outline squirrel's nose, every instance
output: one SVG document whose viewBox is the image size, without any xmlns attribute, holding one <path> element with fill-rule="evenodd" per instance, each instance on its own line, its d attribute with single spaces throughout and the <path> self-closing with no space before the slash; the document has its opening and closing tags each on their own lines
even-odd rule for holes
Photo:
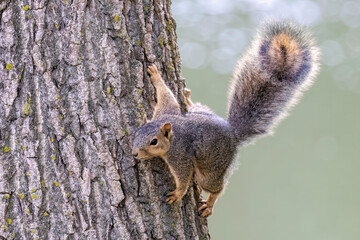
<svg viewBox="0 0 360 240">
<path fill-rule="evenodd" d="M 139 156 L 138 155 L 138 153 L 137 149 L 133 149 L 132 151 L 132 155 L 135 157 Z"/>
</svg>

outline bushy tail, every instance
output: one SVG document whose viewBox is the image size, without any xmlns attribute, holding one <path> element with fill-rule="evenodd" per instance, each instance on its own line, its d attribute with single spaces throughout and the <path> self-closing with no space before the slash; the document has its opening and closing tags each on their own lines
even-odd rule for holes
<svg viewBox="0 0 360 240">
<path fill-rule="evenodd" d="M 228 121 L 234 127 L 239 143 L 247 142 L 259 135 L 270 133 L 273 128 L 286 114 L 290 106 L 294 105 L 296 100 L 306 88 L 310 86 L 319 68 L 318 59 L 319 52 L 317 47 L 315 47 L 311 36 L 304 28 L 294 23 L 287 21 L 280 22 L 269 22 L 265 23 L 258 33 L 257 37 L 253 44 L 243 58 L 239 60 L 234 76 L 229 95 Z"/>
</svg>

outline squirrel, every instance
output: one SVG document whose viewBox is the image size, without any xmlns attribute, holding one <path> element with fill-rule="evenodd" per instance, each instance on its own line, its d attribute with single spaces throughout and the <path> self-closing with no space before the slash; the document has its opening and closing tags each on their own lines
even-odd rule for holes
<svg viewBox="0 0 360 240">
<path fill-rule="evenodd" d="M 189 111 L 182 113 L 174 95 L 164 82 L 155 65 L 149 66 L 146 71 L 150 74 L 150 79 L 156 90 L 157 103 L 154 110 L 153 118 L 149 121 L 145 120 L 134 136 L 132 152 L 133 156 L 139 159 L 148 160 L 157 157 L 162 158 L 167 164 L 176 184 L 176 189 L 168 194 L 167 202 L 171 204 L 182 199 L 187 190 L 193 176 L 200 188 L 210 193 L 207 200 L 202 202 L 199 212 L 205 217 L 212 214 L 215 201 L 224 190 L 234 165 L 237 149 L 261 135 L 271 134 L 273 129 L 286 114 L 300 96 L 311 84 L 319 68 L 318 58 L 319 52 L 308 30 L 295 23 L 286 20 L 265 22 L 262 26 L 251 46 L 245 55 L 238 61 L 230 88 L 227 120 L 218 116 L 208 107 L 199 103 L 192 103 L 190 96 L 190 90 L 185 90 L 186 105 Z"/>
</svg>

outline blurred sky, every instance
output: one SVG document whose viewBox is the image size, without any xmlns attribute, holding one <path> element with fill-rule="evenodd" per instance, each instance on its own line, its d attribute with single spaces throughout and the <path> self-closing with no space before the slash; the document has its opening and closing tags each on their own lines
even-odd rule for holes
<svg viewBox="0 0 360 240">
<path fill-rule="evenodd" d="M 290 116 L 277 128 L 274 136 L 262 138 L 254 145 L 241 149 L 239 158 L 240 166 L 235 172 L 225 193 L 216 204 L 214 214 L 209 220 L 212 239 L 277 240 L 360 240 L 360 66 L 360 1 L 320 0 L 316 1 L 248 0 L 237 1 L 231 0 L 173 0 L 172 11 L 177 24 L 178 41 L 183 64 L 183 75 L 186 79 L 187 86 L 192 89 L 192 98 L 208 105 L 223 117 L 226 113 L 228 83 L 237 60 L 249 45 L 260 22 L 269 18 L 288 18 L 311 27 L 322 53 L 321 71 L 314 85 L 291 112 Z"/>
</svg>

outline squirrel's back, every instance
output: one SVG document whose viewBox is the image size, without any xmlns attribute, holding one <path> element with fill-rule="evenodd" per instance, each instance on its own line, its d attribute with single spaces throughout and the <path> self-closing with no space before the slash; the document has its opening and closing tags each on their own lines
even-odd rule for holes
<svg viewBox="0 0 360 240">
<path fill-rule="evenodd" d="M 203 155 L 209 154 L 213 152 L 217 154 L 225 154 L 229 149 L 233 149 L 232 152 L 235 152 L 236 146 L 235 136 L 231 125 L 227 121 L 213 113 L 209 109 L 209 112 L 203 111 L 196 111 L 196 108 L 192 108 L 189 112 L 182 115 L 164 115 L 157 119 L 158 125 L 168 122 L 172 124 L 172 130 L 174 134 L 173 149 L 179 149 L 189 151 L 193 151 L 197 158 L 203 158 Z M 223 146 L 229 146 L 228 150 Z"/>
<path fill-rule="evenodd" d="M 222 118 L 218 116 L 209 110 L 209 112 L 201 111 L 190 111 L 182 115 L 164 115 L 157 119 L 160 125 L 165 122 L 169 122 L 172 124 L 175 137 L 179 139 L 180 138 L 189 138 L 189 141 L 192 141 L 192 145 L 198 141 L 200 145 L 204 145 L 204 141 L 215 142 L 217 141 L 220 146 L 219 142 L 223 139 L 229 143 L 230 140 L 234 138 L 232 126 L 228 122 Z"/>
<path fill-rule="evenodd" d="M 311 35 L 306 29 L 292 22 L 286 21 L 279 22 L 268 22 L 263 25 L 251 47 L 238 63 L 234 73 L 233 81 L 229 95 L 228 118 L 229 123 L 234 127 L 239 143 L 247 142 L 251 140 L 255 137 L 262 134 L 271 133 L 272 128 L 286 115 L 288 108 L 294 104 L 296 100 L 307 87 L 311 85 L 312 81 L 318 70 L 318 50 L 314 45 Z"/>
</svg>

